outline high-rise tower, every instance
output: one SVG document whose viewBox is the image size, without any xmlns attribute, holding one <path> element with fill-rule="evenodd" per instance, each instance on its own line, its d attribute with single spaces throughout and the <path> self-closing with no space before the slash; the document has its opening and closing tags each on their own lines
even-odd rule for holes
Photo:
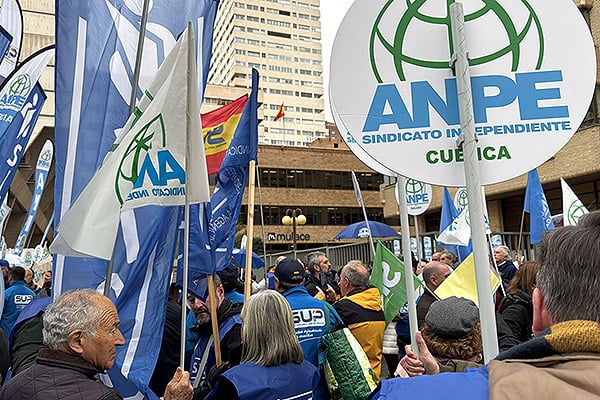
<svg viewBox="0 0 600 400">
<path fill-rule="evenodd" d="M 263 102 L 264 120 L 259 131 L 259 142 L 267 144 L 305 146 L 314 140 L 326 135 L 324 116 L 320 8 L 320 0 L 221 0 L 215 25 L 212 63 L 209 74 L 209 83 L 239 87 L 249 87 L 251 83 L 251 68 L 256 68 L 260 74 L 260 87 L 263 92 Z M 285 116 L 275 120 L 283 103 Z"/>
</svg>

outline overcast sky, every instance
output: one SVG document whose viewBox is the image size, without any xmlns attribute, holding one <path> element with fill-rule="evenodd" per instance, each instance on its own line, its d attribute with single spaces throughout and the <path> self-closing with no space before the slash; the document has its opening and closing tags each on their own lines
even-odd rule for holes
<svg viewBox="0 0 600 400">
<path fill-rule="evenodd" d="M 321 0 L 320 6 L 321 8 L 321 22 L 323 54 L 323 70 L 325 97 L 325 117 L 327 121 L 333 122 L 329 106 L 328 99 L 329 71 L 329 61 L 331 52 L 331 48 L 338 28 L 349 7 L 353 2 L 353 0 Z"/>
</svg>

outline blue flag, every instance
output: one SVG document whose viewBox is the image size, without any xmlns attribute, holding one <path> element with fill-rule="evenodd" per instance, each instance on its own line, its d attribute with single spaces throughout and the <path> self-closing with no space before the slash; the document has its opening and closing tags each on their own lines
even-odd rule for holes
<svg viewBox="0 0 600 400">
<path fill-rule="evenodd" d="M 244 191 L 247 180 L 249 164 L 251 160 L 257 161 L 258 145 L 258 121 L 257 116 L 258 70 L 252 69 L 252 90 L 218 174 L 216 187 L 211 199 L 211 217 L 208 229 L 209 242 L 215 251 L 215 264 L 217 271 L 225 268 L 229 263 L 234 245 L 234 239 L 235 229 L 241 206 Z"/>
<path fill-rule="evenodd" d="M 190 210 L 190 233 L 188 290 L 197 297 L 201 296 L 204 289 L 202 285 L 195 289 L 202 278 L 226 267 L 230 263 L 234 242 L 235 230 L 240 211 L 244 191 L 247 181 L 249 164 L 250 160 L 257 160 L 258 148 L 258 123 L 257 114 L 258 72 L 253 68 L 252 81 L 252 90 L 218 173 L 216 186 L 209 205 L 191 205 Z M 178 267 L 177 284 L 181 286 L 183 279 Z"/>
<path fill-rule="evenodd" d="M 14 117 L 13 120 L 0 143 L 0 202 L 4 199 L 8 192 L 21 158 L 25 151 L 27 143 L 32 133 L 46 98 L 47 97 L 38 82 L 34 87 L 22 108 Z"/>
<path fill-rule="evenodd" d="M 43 192 L 47 181 L 47 177 L 53 160 L 53 144 L 51 140 L 47 139 L 42 148 L 38 157 L 35 174 L 35 186 L 33 195 L 27 217 L 25 220 L 16 242 L 14 249 L 15 254 L 20 256 L 27 243 L 27 239 L 34 221 Z"/>
<path fill-rule="evenodd" d="M 119 0 L 94 1 L 88 0 L 56 0 L 57 27 L 55 144 L 56 148 L 55 213 L 55 228 L 60 227 L 60 219 L 95 173 L 129 116 L 129 105 L 141 15 L 137 3 Z M 158 398 L 147 388 L 160 346 L 170 275 L 175 253 L 177 229 L 181 216 L 181 207 L 148 206 L 121 214 L 121 223 L 115 247 L 111 297 L 118 309 L 126 344 L 119 349 L 115 363 L 106 380 L 125 397 Z M 165 0 L 152 2 L 149 11 L 138 97 L 149 84 L 162 62 L 191 20 L 197 36 L 199 81 L 205 83 L 211 59 L 213 30 L 218 0 L 200 0 L 194 1 Z M 107 262 L 99 259 L 63 257 L 56 255 L 54 264 L 53 294 L 77 287 L 98 287 L 105 279 Z"/>
<path fill-rule="evenodd" d="M 451 225 L 454 220 L 458 217 L 460 213 L 456 208 L 453 200 L 447 188 L 444 186 L 444 193 L 442 202 L 439 234 L 441 235 L 447 227 Z M 460 261 L 464 261 L 472 251 L 472 243 L 470 239 L 468 246 L 450 245 L 438 241 L 439 245 L 457 255 Z"/>
<path fill-rule="evenodd" d="M 529 172 L 526 189 L 524 204 L 524 211 L 530 213 L 530 234 L 531 244 L 538 244 L 542 239 L 543 231 L 555 229 L 551 216 L 550 211 L 539 177 L 537 169 L 535 169 Z"/>
</svg>

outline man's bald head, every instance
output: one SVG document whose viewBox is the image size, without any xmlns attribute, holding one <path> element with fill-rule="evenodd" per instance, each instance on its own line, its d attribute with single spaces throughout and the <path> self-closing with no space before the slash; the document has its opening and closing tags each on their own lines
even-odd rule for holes
<svg viewBox="0 0 600 400">
<path fill-rule="evenodd" d="M 430 290 L 434 290 L 449 276 L 452 271 L 448 265 L 444 263 L 437 261 L 432 261 L 425 265 L 423 272 L 423 278 L 425 283 Z"/>
</svg>

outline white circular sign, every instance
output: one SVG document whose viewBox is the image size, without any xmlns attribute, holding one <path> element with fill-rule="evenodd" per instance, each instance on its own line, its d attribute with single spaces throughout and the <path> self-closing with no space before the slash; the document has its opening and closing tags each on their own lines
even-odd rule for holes
<svg viewBox="0 0 600 400">
<path fill-rule="evenodd" d="M 417 216 L 423 214 L 428 208 L 432 199 L 432 189 L 431 185 L 412 179 L 408 178 L 404 180 L 405 184 L 406 196 L 407 211 L 409 215 Z M 398 185 L 402 180 L 398 180 L 396 184 L 395 194 L 396 196 L 396 200 L 399 204 L 398 191 Z"/>
<path fill-rule="evenodd" d="M 334 104 L 330 104 L 333 118 L 340 135 L 354 155 L 362 161 L 366 166 L 383 175 L 392 176 L 397 176 L 396 172 L 389 169 L 374 159 L 364 150 L 360 147 L 344 125 L 335 108 Z"/>
<path fill-rule="evenodd" d="M 460 128 L 456 80 L 449 65 L 453 53 L 447 2 L 439 0 L 408 2 L 381 0 L 356 0 L 340 25 L 332 50 L 330 80 L 331 102 L 345 128 L 363 151 L 387 169 L 418 180 L 438 185 L 465 186 L 464 156 L 456 143 Z M 581 123 L 588 109 L 595 85 L 596 71 L 595 52 L 590 32 L 579 11 L 571 1 L 518 0 L 500 3 L 496 0 L 465 2 L 465 30 L 469 54 L 475 130 L 478 140 L 477 156 L 480 160 L 481 185 L 487 185 L 512 178 L 539 166 L 565 145 Z"/>
</svg>

